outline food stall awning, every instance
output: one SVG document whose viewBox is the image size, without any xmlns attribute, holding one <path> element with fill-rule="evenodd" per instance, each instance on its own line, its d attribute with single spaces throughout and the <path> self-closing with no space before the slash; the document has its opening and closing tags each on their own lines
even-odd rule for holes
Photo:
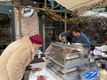
<svg viewBox="0 0 107 80">
<path fill-rule="evenodd" d="M 99 3 L 100 2 L 105 1 L 103 0 L 55 0 L 55 1 L 63 6 L 68 9 L 72 11 L 76 11 L 75 10 L 77 11 L 78 9 L 78 12 L 86 10 L 91 4 Z"/>
<path fill-rule="evenodd" d="M 14 1 L 12 0 L 0 0 L 1 1 Z"/>
</svg>

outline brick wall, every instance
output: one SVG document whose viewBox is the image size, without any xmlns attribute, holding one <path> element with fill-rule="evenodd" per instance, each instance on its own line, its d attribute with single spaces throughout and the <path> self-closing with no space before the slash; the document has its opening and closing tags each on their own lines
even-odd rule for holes
<svg viewBox="0 0 107 80">
<path fill-rule="evenodd" d="M 32 17 L 23 17 L 20 13 L 20 11 L 16 8 L 14 8 L 15 24 L 16 40 L 17 39 L 21 37 L 26 35 L 39 34 L 39 23 L 38 19 L 37 12 L 35 11 Z"/>
</svg>

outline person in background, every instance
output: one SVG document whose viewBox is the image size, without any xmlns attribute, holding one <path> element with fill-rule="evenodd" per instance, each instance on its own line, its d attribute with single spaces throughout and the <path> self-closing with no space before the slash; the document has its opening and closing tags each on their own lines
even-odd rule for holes
<svg viewBox="0 0 107 80">
<path fill-rule="evenodd" d="M 71 43 L 73 42 L 72 39 L 72 35 L 70 31 L 65 31 L 67 32 L 63 32 L 59 34 L 59 40 L 64 43 L 69 43 L 67 42 Z"/>
<path fill-rule="evenodd" d="M 67 42 L 65 41 L 72 43 L 82 43 L 88 48 L 92 47 L 91 46 L 91 43 L 87 36 L 77 27 L 72 27 L 70 31 L 66 31 L 61 33 L 60 32 L 59 39 L 61 42 Z"/>
<path fill-rule="evenodd" d="M 33 60 L 36 53 L 35 50 L 39 50 L 37 49 L 40 48 L 42 46 L 43 42 L 43 40 L 41 36 L 39 35 L 34 35 L 32 36 L 26 36 L 20 39 L 15 41 L 8 45 L 8 46 L 3 52 L 0 57 L 0 80 L 22 80 L 23 74 L 24 76 L 25 69 L 32 60 Z"/>
</svg>

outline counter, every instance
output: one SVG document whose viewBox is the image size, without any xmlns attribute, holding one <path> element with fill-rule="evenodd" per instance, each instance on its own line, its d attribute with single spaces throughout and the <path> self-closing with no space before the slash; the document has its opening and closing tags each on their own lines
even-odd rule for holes
<svg viewBox="0 0 107 80">
<path fill-rule="evenodd" d="M 42 71 L 34 72 L 32 70 L 30 71 L 29 80 L 37 80 L 38 76 L 42 75 L 46 77 L 46 80 L 64 80 L 61 78 L 54 72 L 48 67 L 45 65 L 48 63 L 44 62 L 39 63 L 31 64 L 33 70 L 35 68 L 40 68 L 41 70 Z"/>
</svg>

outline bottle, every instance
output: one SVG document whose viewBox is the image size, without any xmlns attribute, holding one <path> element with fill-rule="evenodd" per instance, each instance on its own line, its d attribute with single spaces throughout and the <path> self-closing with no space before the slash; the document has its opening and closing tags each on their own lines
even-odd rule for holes
<svg viewBox="0 0 107 80">
<path fill-rule="evenodd" d="M 38 58 L 41 58 L 41 54 L 44 53 L 40 50 L 38 50 Z"/>
<path fill-rule="evenodd" d="M 70 42 L 68 42 L 67 45 L 70 45 Z"/>
</svg>

